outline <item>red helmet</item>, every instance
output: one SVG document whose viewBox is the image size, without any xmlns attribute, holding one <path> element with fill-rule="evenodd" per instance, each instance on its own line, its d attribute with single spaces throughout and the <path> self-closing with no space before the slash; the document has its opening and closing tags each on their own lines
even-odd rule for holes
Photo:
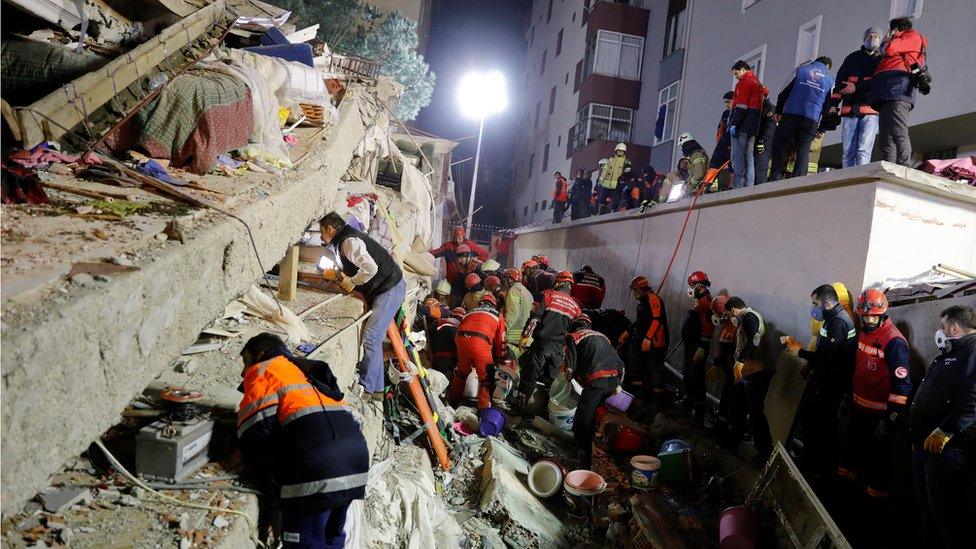
<svg viewBox="0 0 976 549">
<path fill-rule="evenodd" d="M 701 271 L 695 271 L 688 276 L 687 282 L 689 286 L 693 287 L 697 285 L 701 285 L 710 286 L 710 282 L 708 278 L 707 274 Z"/>
<path fill-rule="evenodd" d="M 866 316 L 879 316 L 885 314 L 889 305 L 887 298 L 884 292 L 877 288 L 868 288 L 859 296 L 856 307 L 856 311 L 859 315 Z"/>
<path fill-rule="evenodd" d="M 516 282 L 520 281 L 522 277 L 522 272 L 518 269 L 510 268 L 503 271 L 503 276 L 509 278 L 511 281 Z"/>
<path fill-rule="evenodd" d="M 484 282 L 484 286 L 486 290 L 491 291 L 495 290 L 500 284 L 500 280 L 496 275 L 491 275 L 486 277 Z"/>
<path fill-rule="evenodd" d="M 455 226 L 452 232 L 454 237 L 458 237 L 459 236 L 463 237 L 465 232 L 463 226 Z"/>
<path fill-rule="evenodd" d="M 558 284 L 563 283 L 567 283 L 571 284 L 575 281 L 572 273 L 568 271 L 559 271 L 555 277 L 555 283 Z"/>
<path fill-rule="evenodd" d="M 497 301 L 494 295 L 490 292 L 487 292 L 480 298 L 479 303 L 488 302 L 492 304 L 493 306 L 497 306 Z"/>
<path fill-rule="evenodd" d="M 470 273 L 465 276 L 464 283 L 466 289 L 470 289 L 480 283 L 481 279 L 479 275 L 475 273 Z"/>
<path fill-rule="evenodd" d="M 572 319 L 572 325 L 584 325 L 587 327 L 592 327 L 592 321 L 590 317 L 585 313 L 581 313 Z"/>
<path fill-rule="evenodd" d="M 547 256 L 540 254 L 532 257 L 541 265 L 545 267 L 548 267 L 550 262 Z"/>
<path fill-rule="evenodd" d="M 461 244 L 455 248 L 455 253 L 458 255 L 470 255 L 471 251 L 470 247 L 464 244 Z"/>
<path fill-rule="evenodd" d="M 531 259 L 526 261 L 522 264 L 522 269 L 535 268 L 536 268 L 540 265 L 534 260 Z"/>
<path fill-rule="evenodd" d="M 630 289 L 635 290 L 642 289 L 650 289 L 650 284 L 647 278 L 643 276 L 637 276 L 632 279 L 630 285 Z"/>
<path fill-rule="evenodd" d="M 721 317 L 727 315 L 726 304 L 729 299 L 729 296 L 725 295 L 719 295 L 713 299 L 711 307 L 713 313 Z"/>
<path fill-rule="evenodd" d="M 459 319 L 466 315 L 466 310 L 462 307 L 456 307 L 451 310 L 451 316 Z"/>
</svg>

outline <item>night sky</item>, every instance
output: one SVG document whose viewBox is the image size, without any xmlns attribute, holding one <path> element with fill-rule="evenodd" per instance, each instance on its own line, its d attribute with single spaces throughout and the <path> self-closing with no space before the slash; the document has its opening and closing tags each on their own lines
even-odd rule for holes
<svg viewBox="0 0 976 549">
<path fill-rule="evenodd" d="M 514 168 L 514 134 L 516 126 L 521 75 L 526 44 L 524 30 L 531 0 L 435 0 L 425 57 L 437 77 L 432 103 L 422 110 L 415 124 L 423 130 L 448 139 L 457 139 L 468 136 L 453 152 L 454 162 L 474 156 L 478 123 L 460 114 L 456 98 L 457 84 L 467 70 L 497 69 L 505 75 L 508 84 L 509 106 L 506 112 L 488 119 L 486 124 L 475 207 L 486 206 L 475 215 L 475 224 L 504 225 L 505 203 Z M 461 211 L 466 214 L 474 159 L 454 167 L 454 178 Z"/>
</svg>

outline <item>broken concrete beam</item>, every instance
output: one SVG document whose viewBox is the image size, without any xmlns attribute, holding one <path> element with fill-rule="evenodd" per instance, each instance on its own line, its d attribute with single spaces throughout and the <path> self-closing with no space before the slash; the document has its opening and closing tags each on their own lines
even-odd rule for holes
<svg viewBox="0 0 976 549">
<path fill-rule="evenodd" d="M 69 292 L 63 304 L 39 298 L 33 291 L 13 296 L 3 301 L 2 364 L 2 476 L 5 484 L 0 499 L 4 516 L 14 511 L 46 485 L 48 476 L 116 422 L 128 402 L 189 345 L 195 341 L 200 330 L 222 314 L 227 304 L 248 289 L 261 274 L 245 229 L 240 222 L 215 212 L 207 212 L 188 228 L 184 244 L 157 247 L 141 270 L 112 278 L 110 283 Z M 372 98 L 365 97 L 366 90 L 353 88 L 340 108 L 340 122 L 327 130 L 326 145 L 312 153 L 299 170 L 291 172 L 266 187 L 267 196 L 233 208 L 234 214 L 248 223 L 253 230 L 258 255 L 267 267 L 280 259 L 278 255 L 301 236 L 309 224 L 329 211 L 338 199 L 338 184 L 376 111 Z"/>
<path fill-rule="evenodd" d="M 563 536 L 561 521 L 545 507 L 543 503 L 532 494 L 521 479 L 528 472 L 529 464 L 493 438 L 485 444 L 482 457 L 484 464 L 482 471 L 482 499 L 479 507 L 491 517 L 493 522 L 501 525 L 501 536 L 508 546 L 516 549 L 529 548 L 545 549 L 566 546 L 567 542 Z"/>
<path fill-rule="evenodd" d="M 72 506 L 78 503 L 86 503 L 92 500 L 91 491 L 86 487 L 61 487 L 59 488 L 53 488 L 40 494 L 39 497 L 45 510 L 54 513 L 61 513 Z"/>
</svg>

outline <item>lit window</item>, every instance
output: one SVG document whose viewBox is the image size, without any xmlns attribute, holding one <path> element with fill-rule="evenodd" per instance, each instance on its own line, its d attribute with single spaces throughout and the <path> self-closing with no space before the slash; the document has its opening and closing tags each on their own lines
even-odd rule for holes
<svg viewBox="0 0 976 549">
<path fill-rule="evenodd" d="M 686 5 L 686 0 L 670 0 L 668 11 L 668 16 L 665 35 L 663 57 L 666 57 L 683 47 L 684 35 L 687 14 Z"/>
<path fill-rule="evenodd" d="M 907 17 L 915 19 L 919 18 L 921 15 L 924 0 L 892 0 L 889 19 Z"/>
<path fill-rule="evenodd" d="M 579 149 L 596 140 L 608 140 L 616 142 L 630 142 L 631 136 L 633 113 L 632 109 L 601 104 L 591 103 L 578 111 L 573 134 L 573 150 Z"/>
<path fill-rule="evenodd" d="M 583 66 L 583 80 L 593 73 L 633 80 L 640 80 L 644 41 L 642 37 L 608 31 L 599 30 L 596 35 L 587 45 Z"/>
<path fill-rule="evenodd" d="M 659 91 L 658 116 L 655 128 L 655 145 L 674 139 L 677 109 L 680 85 L 680 80 L 669 85 Z"/>
<path fill-rule="evenodd" d="M 822 19 L 821 15 L 800 26 L 798 35 L 795 65 L 798 66 L 814 59 L 818 56 L 820 33 Z"/>
</svg>

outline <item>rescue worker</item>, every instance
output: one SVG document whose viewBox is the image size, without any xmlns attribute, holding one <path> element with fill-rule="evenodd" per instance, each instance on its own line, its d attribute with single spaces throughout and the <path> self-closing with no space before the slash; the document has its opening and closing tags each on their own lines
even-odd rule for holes
<svg viewBox="0 0 976 549">
<path fill-rule="evenodd" d="M 450 378 L 457 363 L 457 350 L 455 342 L 455 338 L 460 320 L 465 315 L 465 311 L 461 306 L 450 310 L 448 315 L 435 320 L 428 336 L 431 365 L 433 369 L 440 371 Z"/>
<path fill-rule="evenodd" d="M 694 304 L 688 312 L 682 325 L 681 334 L 684 351 L 683 381 L 687 404 L 691 405 L 694 421 L 699 424 L 703 423 L 706 407 L 706 362 L 710 349 L 715 326 L 712 322 L 712 299 L 709 289 L 711 283 L 706 273 L 695 270 L 687 279 L 689 297 L 694 300 Z"/>
<path fill-rule="evenodd" d="M 590 177 L 582 167 L 576 170 L 576 176 L 573 183 L 570 194 L 571 210 L 570 215 L 572 220 L 588 217 L 591 213 L 591 197 L 593 190 L 593 183 Z"/>
<path fill-rule="evenodd" d="M 626 156 L 627 146 L 623 143 L 618 143 L 615 148 L 614 155 L 610 158 L 602 165 L 599 180 L 598 215 L 611 211 L 615 211 L 617 203 L 617 187 L 619 178 L 624 172 L 624 167 L 629 167 L 631 163 Z"/>
<path fill-rule="evenodd" d="M 547 388 L 558 374 L 563 358 L 564 339 L 570 322 L 581 313 L 580 305 L 569 295 L 573 280 L 571 272 L 561 271 L 556 277 L 553 289 L 544 291 L 538 307 L 523 330 L 520 347 L 528 349 L 519 357 L 520 373 L 519 394 L 517 398 L 518 404 L 524 408 L 535 389 L 537 381 Z"/>
<path fill-rule="evenodd" d="M 454 407 L 460 403 L 466 381 L 473 368 L 479 380 L 477 398 L 477 407 L 479 411 L 490 407 L 490 395 L 489 380 L 493 378 L 493 366 L 496 360 L 501 360 L 506 356 L 505 337 L 505 318 L 498 310 L 494 294 L 485 293 L 476 307 L 466 314 L 460 322 L 455 340 L 458 354 L 458 362 L 448 390 L 448 397 Z"/>
<path fill-rule="evenodd" d="M 522 350 L 519 346 L 523 329 L 528 321 L 532 311 L 533 297 L 527 288 L 521 283 L 522 273 L 517 269 L 505 269 L 502 278 L 506 292 L 504 309 L 506 324 L 507 341 L 509 352 L 512 357 L 517 358 L 521 355 Z"/>
<path fill-rule="evenodd" d="M 679 135 L 678 144 L 682 151 L 683 157 L 688 160 L 688 176 L 685 182 L 692 195 L 697 191 L 700 184 L 708 171 L 709 161 L 708 155 L 698 142 L 697 142 L 689 132 L 684 132 Z"/>
<path fill-rule="evenodd" d="M 567 179 L 558 171 L 553 173 L 554 181 L 554 186 L 552 198 L 553 204 L 553 224 L 557 224 L 561 222 L 566 211 L 569 198 L 569 185 Z"/>
<path fill-rule="evenodd" d="M 631 190 L 635 189 L 639 192 L 639 181 L 636 175 L 632 170 L 630 165 L 624 167 L 624 171 L 618 180 L 617 188 L 616 203 L 613 211 L 625 211 L 630 207 L 631 201 Z M 637 205 L 640 205 L 638 200 Z"/>
<path fill-rule="evenodd" d="M 649 165 L 645 167 L 641 177 L 640 193 L 638 201 L 642 212 L 647 208 L 654 206 L 658 203 L 664 176 L 657 173 L 653 166 Z"/>
<path fill-rule="evenodd" d="M 841 477 L 852 480 L 861 479 L 865 484 L 868 501 L 880 504 L 890 495 L 894 434 L 900 418 L 906 410 L 912 387 L 909 362 L 909 349 L 907 341 L 887 314 L 888 300 L 884 292 L 876 288 L 869 288 L 859 296 L 855 310 L 860 317 L 862 330 L 858 337 L 855 367 L 852 380 L 852 403 L 846 436 L 837 473 Z"/>
<path fill-rule="evenodd" d="M 832 62 L 829 57 L 822 56 L 810 62 L 805 63 L 796 69 L 789 83 L 778 95 L 775 110 L 778 117 L 778 123 L 772 143 L 771 172 L 768 181 L 776 181 L 784 177 L 787 151 L 793 150 L 796 155 L 791 177 L 801 177 L 807 175 L 811 145 L 820 132 L 821 117 L 829 101 L 834 84 L 834 79 L 830 72 Z"/>
<path fill-rule="evenodd" d="M 539 262 L 535 260 L 530 260 L 529 273 L 524 273 L 525 263 L 523 266 L 523 278 L 526 282 L 526 286 L 532 294 L 535 302 L 541 302 L 544 292 L 552 288 L 555 282 L 555 274 L 549 271 Z M 549 260 L 544 256 L 540 256 L 546 260 L 546 267 Z"/>
<path fill-rule="evenodd" d="M 764 101 L 761 111 L 759 126 L 759 132 L 756 136 L 754 153 L 755 171 L 755 184 L 762 184 L 768 181 L 769 169 L 772 152 L 772 144 L 777 125 L 775 118 L 775 107 L 767 97 Z"/>
<path fill-rule="evenodd" d="M 728 431 L 736 414 L 735 380 L 733 370 L 736 339 L 736 326 L 732 323 L 727 306 L 729 295 L 719 295 L 712 300 L 712 315 L 711 319 L 716 332 L 712 337 L 717 337 L 717 346 L 707 377 L 713 381 L 721 371 L 723 377 L 719 403 L 717 428 Z"/>
<path fill-rule="evenodd" d="M 836 441 L 840 435 L 839 429 L 840 407 L 849 389 L 857 348 L 857 333 L 852 319 L 840 302 L 839 296 L 831 284 L 823 284 L 811 292 L 811 318 L 823 322 L 813 350 L 808 350 L 790 336 L 783 336 L 781 340 L 789 352 L 807 362 L 802 373 L 807 382 L 800 408 L 799 419 L 803 429 L 803 455 L 806 468 L 820 478 L 827 478 L 835 469 Z"/>
<path fill-rule="evenodd" d="M 532 259 L 536 261 L 539 265 L 540 269 L 547 272 L 555 274 L 557 272 L 551 267 L 549 259 L 546 255 L 542 254 L 532 256 Z"/>
<path fill-rule="evenodd" d="M 628 331 L 621 336 L 622 342 L 629 344 L 627 386 L 633 394 L 641 396 L 647 405 L 659 407 L 663 404 L 659 401 L 665 392 L 663 384 L 664 374 L 664 362 L 669 341 L 669 332 L 666 312 L 663 300 L 653 291 L 647 278 L 643 276 L 635 276 L 629 286 L 637 303 L 635 320 Z"/>
<path fill-rule="evenodd" d="M 437 282 L 434 287 L 434 291 L 432 295 L 441 304 L 449 307 L 451 304 L 451 285 L 447 280 L 443 279 Z"/>
<path fill-rule="evenodd" d="M 937 339 L 944 339 L 944 350 L 933 362 L 920 384 L 913 400 L 910 412 L 910 429 L 914 455 L 913 463 L 916 495 L 925 511 L 926 543 L 933 546 L 939 545 L 951 549 L 971 546 L 974 536 L 972 507 L 976 498 L 967 487 L 973 468 L 973 452 L 976 448 L 976 311 L 972 306 L 956 305 L 942 311 Z"/>
<path fill-rule="evenodd" d="M 584 309 L 599 309 L 602 305 L 606 289 L 605 281 L 603 277 L 595 273 L 590 265 L 584 264 L 573 275 L 574 281 L 571 291 L 571 295 L 580 305 Z"/>
<path fill-rule="evenodd" d="M 753 186 L 755 179 L 754 150 L 756 136 L 759 132 L 762 105 L 769 91 L 758 79 L 751 66 L 745 61 L 740 59 L 735 62 L 730 71 L 737 82 L 734 90 L 733 103 L 727 132 L 731 138 L 731 162 L 733 174 L 733 188 L 739 188 Z"/>
<path fill-rule="evenodd" d="M 436 258 L 444 257 L 445 261 L 445 279 L 453 285 L 457 282 L 458 269 L 459 265 L 456 261 L 457 248 L 463 245 L 467 247 L 468 253 L 473 252 L 483 261 L 488 260 L 488 252 L 475 243 L 465 237 L 465 229 L 461 226 L 455 226 L 452 230 L 452 239 L 444 243 L 440 246 L 429 251 Z"/>
<path fill-rule="evenodd" d="M 754 446 L 758 453 L 758 461 L 764 463 L 772 452 L 772 442 L 767 418 L 764 409 L 765 398 L 774 372 L 766 369 L 759 357 L 760 348 L 765 331 L 764 320 L 758 312 L 748 307 L 740 297 L 731 297 L 726 303 L 726 308 L 729 312 L 731 322 L 736 326 L 736 344 L 734 355 L 733 375 L 737 385 L 738 414 L 733 425 L 733 441 L 737 443 L 741 438 L 747 419 Z"/>
<path fill-rule="evenodd" d="M 884 33 L 876 27 L 870 27 L 864 33 L 862 46 L 847 56 L 838 70 L 831 100 L 835 103 L 841 103 L 843 156 L 842 167 L 846 168 L 870 163 L 875 140 L 878 133 L 878 112 L 866 101 L 866 95 L 876 68 L 882 57 L 880 49 Z"/>
<path fill-rule="evenodd" d="M 486 293 L 481 279 L 476 273 L 470 273 L 465 276 L 464 281 L 466 292 L 462 301 L 462 306 L 466 311 L 470 311 L 479 305 L 482 296 Z"/>
<path fill-rule="evenodd" d="M 400 267 L 387 250 L 370 237 L 346 224 L 343 218 L 332 211 L 320 220 L 320 227 L 323 243 L 334 248 L 344 274 L 340 279 L 341 288 L 348 293 L 355 291 L 361 295 L 371 313 L 363 328 L 363 355 L 358 367 L 360 383 L 373 400 L 382 400 L 385 380 L 382 345 L 388 328 L 405 300 L 405 282 Z"/>
<path fill-rule="evenodd" d="M 483 285 L 486 292 L 494 294 L 496 299 L 496 302 L 502 305 L 499 309 L 504 313 L 504 290 L 501 285 L 501 279 L 495 275 L 489 275 L 484 280 Z"/>
<path fill-rule="evenodd" d="M 595 419 L 597 407 L 618 390 L 623 364 L 608 338 L 602 334 L 593 330 L 590 318 L 585 314 L 581 314 L 573 319 L 565 339 L 565 371 L 567 378 L 576 380 L 583 388 L 577 406 L 573 422 L 573 430 L 574 440 L 582 468 L 589 469 L 592 463 L 592 440 L 597 428 Z"/>
<path fill-rule="evenodd" d="M 349 504 L 354 500 L 363 499 L 369 467 L 369 457 L 364 436 L 345 402 L 335 377 L 326 363 L 293 356 L 279 336 L 263 333 L 250 339 L 241 352 L 243 364 L 243 397 L 238 407 L 237 434 L 244 459 L 249 468 L 269 476 L 266 490 L 275 490 L 281 515 L 280 525 L 285 548 L 343 547 L 345 540 L 344 528 Z"/>
<path fill-rule="evenodd" d="M 729 120 L 732 112 L 734 92 L 728 91 L 723 96 L 724 109 L 719 122 L 716 133 L 716 145 L 710 158 L 708 169 L 719 169 L 724 164 L 731 159 L 731 136 L 728 131 L 729 127 Z M 728 171 L 723 169 L 722 173 L 725 177 L 716 179 L 709 191 L 716 192 L 720 190 L 728 190 L 731 184 L 731 179 L 727 177 Z M 729 181 L 723 181 L 720 179 L 726 179 Z"/>
<path fill-rule="evenodd" d="M 490 258 L 480 266 L 480 272 L 482 277 L 495 276 L 499 276 L 501 269 L 501 264 L 497 261 Z"/>
</svg>

